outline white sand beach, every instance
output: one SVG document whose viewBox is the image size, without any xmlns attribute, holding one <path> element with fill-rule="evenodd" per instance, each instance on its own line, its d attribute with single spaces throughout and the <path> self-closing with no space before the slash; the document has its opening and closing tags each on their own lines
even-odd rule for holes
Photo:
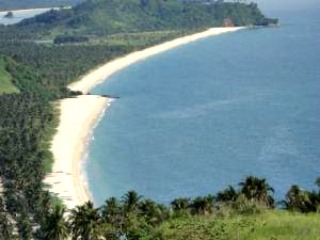
<svg viewBox="0 0 320 240">
<path fill-rule="evenodd" d="M 96 125 L 99 118 L 111 100 L 104 97 L 90 95 L 83 95 L 76 98 L 63 99 L 60 103 L 61 116 L 58 130 L 52 142 L 51 150 L 54 157 L 53 172 L 45 179 L 45 183 L 51 185 L 50 191 L 56 194 L 62 199 L 67 207 L 71 208 L 90 200 L 90 195 L 85 182 L 81 174 L 81 163 L 83 160 L 89 138 L 92 132 L 92 128 Z M 233 27 L 231 28 L 213 28 L 203 32 L 183 37 L 143 50 L 132 53 L 107 63 L 90 72 L 78 81 L 68 86 L 72 90 L 77 91 L 81 91 L 86 94 L 95 86 L 108 78 L 114 73 L 132 64 L 152 56 L 169 50 L 176 47 L 207 37 L 243 29 L 242 27 Z"/>
<path fill-rule="evenodd" d="M 83 159 L 85 154 L 86 146 L 90 139 L 92 130 L 109 103 L 111 101 L 104 97 L 89 95 L 84 95 L 76 98 L 70 98 L 62 100 L 59 104 L 60 106 L 60 123 L 52 142 L 51 150 L 54 157 L 54 162 L 52 170 L 52 173 L 47 176 L 44 182 L 50 185 L 50 191 L 54 193 L 63 200 L 64 204 L 69 208 L 72 208 L 89 200 L 90 200 L 90 195 L 87 190 L 85 182 L 81 173 L 81 162 Z"/>
<path fill-rule="evenodd" d="M 76 91 L 81 91 L 84 93 L 88 93 L 88 91 L 97 85 L 105 80 L 110 76 L 116 72 L 134 63 L 138 62 L 147 58 L 163 52 L 167 51 L 176 47 L 196 41 L 200 39 L 215 35 L 231 32 L 243 29 L 243 27 L 234 27 L 226 28 L 220 27 L 222 28 L 212 28 L 203 32 L 198 33 L 176 39 L 148 48 L 144 50 L 134 52 L 127 55 L 123 57 L 116 59 L 101 66 L 84 76 L 80 80 L 69 85 L 69 89 Z"/>
</svg>

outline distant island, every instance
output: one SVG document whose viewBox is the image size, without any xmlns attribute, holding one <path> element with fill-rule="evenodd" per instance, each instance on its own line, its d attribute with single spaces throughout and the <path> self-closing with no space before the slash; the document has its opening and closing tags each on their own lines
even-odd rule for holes
<svg viewBox="0 0 320 240">
<path fill-rule="evenodd" d="M 289 237 L 308 232 L 314 239 L 320 235 L 318 226 L 320 199 L 320 190 L 304 190 L 295 185 L 290 188 L 281 205 L 286 211 L 276 210 L 271 187 L 265 179 L 252 176 L 245 177 L 240 183 L 239 187 L 229 187 L 211 195 L 188 198 L 174 198 L 169 206 L 144 198 L 134 191 L 127 192 L 121 200 L 114 198 L 107 199 L 102 208 L 96 208 L 91 201 L 71 209 L 67 210 L 62 199 L 53 194 L 44 179 L 55 174 L 60 176 L 61 172 L 53 172 L 54 160 L 50 147 L 59 125 L 61 109 L 61 102 L 68 99 L 79 100 L 89 92 L 67 87 L 98 66 L 136 51 L 141 50 L 179 38 L 203 33 L 216 27 L 225 32 L 228 28 L 252 26 L 266 26 L 278 24 L 278 19 L 268 18 L 259 9 L 256 3 L 200 0 L 196 1 L 160 0 L 88 0 L 77 5 L 71 9 L 53 10 L 26 20 L 12 26 L 0 26 L 0 193 L 0 239 L 67 239 L 71 236 L 75 239 L 224 239 L 233 239 L 243 233 L 254 239 L 256 232 L 259 236 L 271 238 L 264 229 L 272 231 L 275 238 L 284 230 Z M 74 191 L 74 185 L 66 187 Z M 287 231 L 288 225 L 293 225 L 292 229 Z M 68 173 L 72 182 L 74 176 Z M 93 101 L 100 96 L 92 96 Z M 319 186 L 319 180 L 315 183 Z"/>
</svg>

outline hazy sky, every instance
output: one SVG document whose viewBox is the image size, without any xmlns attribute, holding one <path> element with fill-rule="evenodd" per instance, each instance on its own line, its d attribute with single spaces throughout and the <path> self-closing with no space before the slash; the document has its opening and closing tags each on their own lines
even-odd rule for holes
<svg viewBox="0 0 320 240">
<path fill-rule="evenodd" d="M 253 2 L 257 2 L 262 9 L 265 10 L 294 10 L 315 8 L 320 8 L 320 0 L 252 0 Z M 249 0 L 246 1 L 249 2 Z"/>
</svg>

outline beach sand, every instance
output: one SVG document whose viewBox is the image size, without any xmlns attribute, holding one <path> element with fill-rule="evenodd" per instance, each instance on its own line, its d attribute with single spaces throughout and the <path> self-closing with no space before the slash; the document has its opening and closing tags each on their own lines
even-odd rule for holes
<svg viewBox="0 0 320 240">
<path fill-rule="evenodd" d="M 80 79 L 80 80 L 69 85 L 69 89 L 76 91 L 81 91 L 84 93 L 88 93 L 90 89 L 91 89 L 103 81 L 116 72 L 134 63 L 138 62 L 147 58 L 155 55 L 169 50 L 182 45 L 190 43 L 197 40 L 211 36 L 229 32 L 237 31 L 238 30 L 243 29 L 243 27 L 236 27 L 224 28 L 212 28 L 203 32 L 198 33 L 183 37 L 160 44 L 153 47 L 148 48 L 144 50 L 134 52 L 127 55 L 123 57 L 116 59 L 101 66 L 95 69 Z"/>
<path fill-rule="evenodd" d="M 52 142 L 51 150 L 54 157 L 54 162 L 52 170 L 52 173 L 47 176 L 44 182 L 45 183 L 50 185 L 50 191 L 54 193 L 65 202 L 64 203 L 69 209 L 90 200 L 90 194 L 87 190 L 86 184 L 81 173 L 81 163 L 85 155 L 86 146 L 90 140 L 92 130 L 103 113 L 110 101 L 110 100 L 104 97 L 89 95 L 83 95 L 76 98 L 70 98 L 62 100 L 59 104 L 60 108 L 60 123 Z"/>
<path fill-rule="evenodd" d="M 52 173 L 48 175 L 44 182 L 50 185 L 50 191 L 61 198 L 69 209 L 86 202 L 91 199 L 91 197 L 81 173 L 81 166 L 90 136 L 93 128 L 96 124 L 101 115 L 110 103 L 111 100 L 103 97 L 88 95 L 83 95 L 76 98 L 63 99 L 59 104 L 61 113 L 58 130 L 52 142 L 51 150 L 54 157 L 54 163 Z M 81 91 L 85 94 L 98 84 L 105 80 L 114 73 L 132 64 L 152 56 L 182 45 L 207 37 L 224 33 L 231 32 L 242 29 L 241 27 L 235 27 L 231 28 L 213 28 L 203 32 L 183 37 L 143 50 L 132 53 L 107 63 L 95 69 L 84 76 L 78 81 L 67 86 L 72 90 L 77 91 Z"/>
</svg>

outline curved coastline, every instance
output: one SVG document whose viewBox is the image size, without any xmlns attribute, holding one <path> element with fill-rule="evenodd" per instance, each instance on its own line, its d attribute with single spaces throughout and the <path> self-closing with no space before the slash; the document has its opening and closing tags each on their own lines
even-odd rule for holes
<svg viewBox="0 0 320 240">
<path fill-rule="evenodd" d="M 60 121 L 58 129 L 52 141 L 51 149 L 54 159 L 52 173 L 47 176 L 44 182 L 49 185 L 50 191 L 62 199 L 65 205 L 70 209 L 82 204 L 91 199 L 90 193 L 83 178 L 81 171 L 81 166 L 90 137 L 93 129 L 112 100 L 112 99 L 104 97 L 91 95 L 82 95 L 76 98 L 72 98 L 64 99 L 59 102 L 60 114 Z M 212 28 L 206 31 L 175 39 L 140 51 L 134 52 L 102 65 L 80 78 L 80 80 L 69 85 L 68 88 L 74 91 L 80 91 L 86 94 L 93 88 L 116 72 L 130 65 L 160 53 L 167 51 L 176 47 L 196 41 L 203 38 L 243 29 L 245 27 L 233 27 L 229 28 Z"/>
</svg>

